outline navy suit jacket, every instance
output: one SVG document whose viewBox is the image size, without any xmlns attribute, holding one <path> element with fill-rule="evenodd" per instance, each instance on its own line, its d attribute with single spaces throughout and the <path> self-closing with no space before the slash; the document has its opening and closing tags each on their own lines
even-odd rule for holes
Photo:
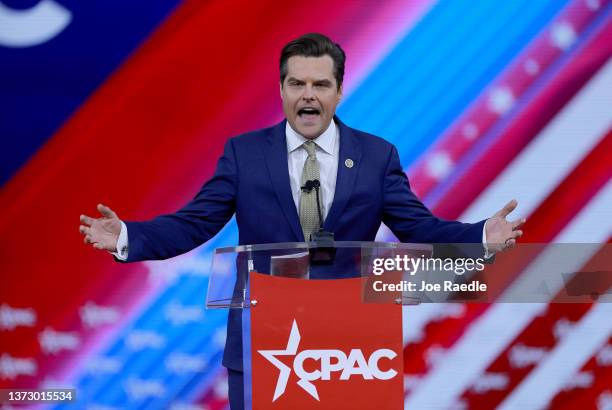
<svg viewBox="0 0 612 410">
<path fill-rule="evenodd" d="M 192 201 L 176 213 L 160 216 L 148 222 L 127 222 L 129 246 L 127 262 L 170 258 L 186 252 L 202 244 L 211 238 L 236 214 L 240 244 L 251 244 L 304 241 L 297 210 L 291 194 L 284 120 L 275 126 L 231 138 L 226 144 L 214 175 L 202 188 Z M 324 223 L 325 230 L 333 232 L 337 241 L 373 241 L 380 226 L 383 221 L 402 242 L 435 243 L 481 243 L 484 221 L 473 224 L 442 220 L 434 216 L 411 191 L 395 147 L 383 139 L 348 127 L 335 117 L 340 136 L 339 161 L 334 199 Z M 241 312 L 231 309 L 228 322 L 228 335 L 223 362 L 226 367 L 238 370 L 242 369 Z M 350 168 L 345 166 L 346 159 L 351 159 L 354 165 Z"/>
</svg>

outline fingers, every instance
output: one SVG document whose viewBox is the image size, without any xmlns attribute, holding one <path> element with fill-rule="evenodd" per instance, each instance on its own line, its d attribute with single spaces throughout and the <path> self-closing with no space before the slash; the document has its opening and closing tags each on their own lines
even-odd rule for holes
<svg viewBox="0 0 612 410">
<path fill-rule="evenodd" d="M 521 218 L 511 222 L 512 230 L 517 230 L 521 228 L 526 222 L 526 220 L 525 218 Z"/>
<path fill-rule="evenodd" d="M 509 214 L 517 207 L 518 203 L 514 198 L 513 200 L 509 201 L 502 209 L 495 214 L 495 216 L 498 216 L 504 218 Z"/>
<path fill-rule="evenodd" d="M 79 227 L 79 232 L 84 235 L 83 242 L 86 244 L 90 244 L 96 249 L 102 250 L 107 248 L 101 243 L 97 241 L 101 239 L 92 233 L 92 226 L 96 221 L 100 221 L 101 219 L 92 218 L 86 215 L 80 215 L 81 224 Z M 108 207 L 102 204 L 97 204 L 97 210 L 102 214 L 104 218 L 117 218 L 116 214 Z M 97 237 L 96 241 L 92 238 Z"/>
<path fill-rule="evenodd" d="M 109 218 L 117 218 L 117 216 L 115 212 L 111 209 L 108 207 L 102 204 L 98 204 L 97 209 L 104 217 Z M 80 215 L 80 220 L 83 224 L 91 226 L 94 222 L 96 219 L 88 216 L 86 215 Z"/>
<path fill-rule="evenodd" d="M 89 234 L 86 234 L 83 240 L 85 244 L 91 244 L 93 248 L 100 250 L 102 250 L 107 249 L 99 242 L 95 242 Z"/>
<path fill-rule="evenodd" d="M 84 236 L 83 240 L 85 244 L 92 244 L 94 248 L 99 249 L 102 247 L 98 247 L 99 244 L 93 241 L 91 234 L 91 226 L 81 225 L 79 227 L 79 232 L 84 235 Z M 84 215 L 81 215 L 81 221 L 85 223 L 87 222 L 91 223 L 93 222 L 93 218 L 88 217 Z"/>
<path fill-rule="evenodd" d="M 85 215 L 80 215 L 80 222 L 85 224 L 91 226 L 95 220 L 95 219 Z"/>
<path fill-rule="evenodd" d="M 102 204 L 98 204 L 97 206 L 97 210 L 105 217 L 112 218 L 117 218 L 117 217 L 114 211 L 113 211 L 108 207 Z"/>
<path fill-rule="evenodd" d="M 516 245 L 518 237 L 519 238 L 523 235 L 523 231 L 519 230 L 517 230 L 512 232 L 509 238 L 505 240 L 504 247 L 502 248 L 507 249 L 514 248 Z"/>
</svg>

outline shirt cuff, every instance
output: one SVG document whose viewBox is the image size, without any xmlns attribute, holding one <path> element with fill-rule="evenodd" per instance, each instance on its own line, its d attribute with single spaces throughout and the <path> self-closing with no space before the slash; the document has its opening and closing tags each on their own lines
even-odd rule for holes
<svg viewBox="0 0 612 410">
<path fill-rule="evenodd" d="M 128 236 L 127 227 L 123 221 L 121 221 L 121 230 L 118 238 L 116 247 L 117 251 L 115 252 L 111 252 L 117 259 L 122 261 L 126 261 L 128 257 Z"/>
<path fill-rule="evenodd" d="M 488 222 L 488 219 L 483 226 L 483 228 L 482 241 L 485 252 L 484 259 L 488 259 L 494 256 L 496 252 L 489 252 L 488 246 L 487 245 L 486 226 Z"/>
</svg>

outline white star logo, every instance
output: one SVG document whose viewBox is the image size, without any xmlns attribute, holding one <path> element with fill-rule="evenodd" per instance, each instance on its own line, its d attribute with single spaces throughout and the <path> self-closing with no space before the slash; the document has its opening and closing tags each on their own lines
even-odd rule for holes
<svg viewBox="0 0 612 410">
<path fill-rule="evenodd" d="M 301 338 L 296 320 L 294 319 L 290 333 L 286 349 L 282 350 L 259 350 L 257 351 L 276 367 L 279 369 L 279 374 L 273 398 L 273 402 L 285 392 L 288 380 L 291 372 L 291 368 L 278 359 L 276 356 L 295 356 L 297 352 L 298 346 Z M 302 379 L 297 382 L 302 388 L 317 400 L 319 400 L 318 393 L 315 386 L 307 380 Z"/>
</svg>

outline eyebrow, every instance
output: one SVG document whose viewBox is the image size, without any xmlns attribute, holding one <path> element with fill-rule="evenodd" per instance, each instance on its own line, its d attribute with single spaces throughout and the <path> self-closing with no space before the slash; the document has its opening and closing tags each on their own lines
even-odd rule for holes
<svg viewBox="0 0 612 410">
<path fill-rule="evenodd" d="M 314 84 L 323 85 L 332 85 L 332 83 L 330 80 L 326 79 L 322 79 L 320 80 L 316 80 L 315 79 Z M 293 82 L 304 83 L 304 81 L 296 78 L 294 77 L 288 77 L 286 81 L 289 82 Z"/>
</svg>

